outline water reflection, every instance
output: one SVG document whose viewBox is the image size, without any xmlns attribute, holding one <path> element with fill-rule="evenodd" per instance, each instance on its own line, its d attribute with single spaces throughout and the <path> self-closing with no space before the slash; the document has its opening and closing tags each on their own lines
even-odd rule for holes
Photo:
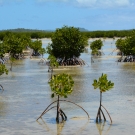
<svg viewBox="0 0 135 135">
<path fill-rule="evenodd" d="M 0 95 L 0 116 L 1 118 L 6 116 L 7 103 L 6 103 L 2 101 L 2 97 Z"/>
<path fill-rule="evenodd" d="M 37 123 L 44 128 L 46 128 L 44 129 L 52 134 L 56 134 L 57 133 L 52 130 L 54 129 L 51 129 L 45 121 L 41 118 L 40 117 L 41 123 L 38 119 Z"/>
<path fill-rule="evenodd" d="M 70 126 L 74 128 L 75 129 L 71 131 L 67 126 L 68 124 L 67 125 L 66 121 L 64 121 L 60 123 L 53 122 L 55 121 L 55 119 L 51 120 L 51 122 L 55 124 L 56 128 L 52 127 L 51 123 L 49 126 L 49 124 L 50 122 L 49 123 L 44 121 L 42 118 L 36 122 L 41 126 L 47 131 L 53 135 L 61 135 L 65 133 L 68 135 L 75 134 L 73 135 L 78 135 L 82 133 L 83 131 L 84 130 L 85 130 L 90 121 L 88 119 L 84 124 L 84 125 L 80 123 L 80 127 L 79 128 L 75 127 L 74 122 L 75 121 L 76 121 L 80 122 L 85 120 L 85 116 L 84 118 L 82 117 L 74 117 L 71 119 L 69 120 L 72 121 L 72 122 Z"/>
<path fill-rule="evenodd" d="M 56 124 L 58 123 L 55 123 L 56 127 L 56 131 L 50 127 L 48 125 L 45 121 L 41 118 L 42 123 L 38 121 L 37 121 L 39 125 L 40 125 L 45 128 L 45 130 L 50 132 L 52 134 L 57 135 L 55 134 L 60 135 L 61 135 L 63 129 L 66 122 L 67 121 L 64 121 L 60 123 Z"/>
<path fill-rule="evenodd" d="M 96 123 L 96 126 L 99 132 L 99 135 L 107 135 L 109 131 L 110 130 L 112 125 L 110 124 L 111 125 L 106 125 L 106 122 L 101 123 L 103 122 L 99 123 Z"/>
<path fill-rule="evenodd" d="M 57 124 L 57 135 L 61 135 L 62 130 L 65 124 L 65 120 L 64 122 Z"/>
</svg>

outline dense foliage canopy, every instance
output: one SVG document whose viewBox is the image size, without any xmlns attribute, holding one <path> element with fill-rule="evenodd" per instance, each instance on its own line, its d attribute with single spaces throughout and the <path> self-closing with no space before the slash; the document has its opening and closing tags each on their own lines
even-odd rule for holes
<svg viewBox="0 0 135 135">
<path fill-rule="evenodd" d="M 93 41 L 90 45 L 91 51 L 92 49 L 92 54 L 96 54 L 95 53 L 97 54 L 99 50 L 100 50 L 103 45 L 102 41 L 101 40 L 100 38 L 99 40 L 97 40 Z"/>
<path fill-rule="evenodd" d="M 5 53 L 10 53 L 11 56 L 15 58 L 21 57 L 19 56 L 23 54 L 23 49 L 24 51 L 27 47 L 31 47 L 29 48 L 33 49 L 33 55 L 40 55 L 39 52 L 39 50 L 42 55 L 44 55 L 42 54 L 46 52 L 44 48 L 42 48 L 42 44 L 41 40 L 36 40 L 32 41 L 30 37 L 23 34 L 22 35 L 18 35 L 11 33 L 7 33 L 7 34 L 3 39 L 3 40 L 0 44 L 0 56 Z"/>
<path fill-rule="evenodd" d="M 105 92 L 111 89 L 111 87 L 112 89 L 114 85 L 115 84 L 110 81 L 108 81 L 107 76 L 107 74 L 102 74 L 101 77 L 100 76 L 98 80 L 94 79 L 94 81 L 92 85 L 94 86 L 94 90 L 95 89 L 99 88 L 100 92 Z"/>
<path fill-rule="evenodd" d="M 80 32 L 78 28 L 64 26 L 60 29 L 56 29 L 56 30 L 53 35 L 52 38 L 52 43 L 50 44 L 51 50 L 51 54 L 55 56 L 57 58 L 64 58 L 66 59 L 75 57 L 79 57 L 80 55 L 84 50 L 84 48 L 87 44 L 87 38 Z"/>
<path fill-rule="evenodd" d="M 8 35 L 4 37 L 2 44 L 1 42 L 1 47 L 4 49 L 0 52 L 4 53 L 2 52 L 6 53 L 10 53 L 10 54 L 13 58 L 16 54 L 20 54 L 24 51 L 22 50 L 25 49 L 29 44 L 31 40 L 29 39 L 31 38 L 22 35 L 21 37 L 17 37 L 16 35 L 10 33 L 9 35 L 8 33 Z"/>
<path fill-rule="evenodd" d="M 134 32 L 133 30 L 131 35 L 126 37 L 127 38 L 122 39 L 118 39 L 116 42 L 116 46 L 123 54 L 124 55 L 135 55 L 135 30 Z"/>
<path fill-rule="evenodd" d="M 41 40 L 36 40 L 31 42 L 29 46 L 30 48 L 32 48 L 34 52 L 33 52 L 33 55 L 39 55 L 39 51 L 43 53 L 46 51 L 44 49 L 42 49 L 42 41 Z M 44 51 L 44 52 L 43 52 Z"/>
<path fill-rule="evenodd" d="M 4 64 L 0 64 L 0 75 L 5 74 L 3 73 L 8 74 L 8 70 L 7 70 L 5 65 Z"/>
<path fill-rule="evenodd" d="M 65 97 L 66 98 L 68 94 L 71 94 L 73 90 L 72 89 L 74 82 L 71 76 L 67 74 L 66 74 L 62 73 L 64 74 L 53 75 L 50 82 L 49 82 L 52 92 L 53 92 L 52 96 L 53 98 L 55 94 L 58 96 Z"/>
<path fill-rule="evenodd" d="M 93 50 L 97 49 L 95 50 L 100 50 L 103 45 L 102 41 L 101 40 L 101 39 L 97 40 L 96 40 L 91 43 L 90 46 L 91 49 Z"/>
</svg>

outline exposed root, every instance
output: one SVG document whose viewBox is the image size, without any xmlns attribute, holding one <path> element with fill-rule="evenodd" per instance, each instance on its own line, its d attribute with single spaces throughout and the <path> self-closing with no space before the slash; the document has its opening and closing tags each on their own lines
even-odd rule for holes
<svg viewBox="0 0 135 135">
<path fill-rule="evenodd" d="M 50 106 L 56 102 L 58 101 L 55 101 L 51 103 L 43 112 L 38 118 L 37 120 L 43 116 L 46 112 Z"/>
<path fill-rule="evenodd" d="M 97 116 L 96 119 L 97 124 L 98 123 L 102 121 L 101 117 L 101 113 L 104 119 L 105 122 L 106 120 L 106 118 L 101 108 L 102 106 L 104 108 L 108 115 L 110 119 L 112 125 L 112 120 L 110 115 L 107 110 L 103 105 L 101 105 L 98 110 Z"/>
<path fill-rule="evenodd" d="M 58 100 L 61 101 L 68 102 L 73 104 L 79 107 L 87 114 L 88 118 L 90 118 L 90 117 L 87 111 L 79 105 L 71 101 L 63 100 Z"/>
<path fill-rule="evenodd" d="M 0 83 L 0 90 L 4 91 L 4 89 L 2 85 Z"/>
<path fill-rule="evenodd" d="M 41 117 L 42 119 L 42 116 L 50 110 L 58 106 L 54 106 L 50 108 L 49 107 L 53 104 L 57 102 L 58 101 L 55 101 L 51 103 L 43 112 L 37 119 L 37 122 Z M 79 107 L 80 108 L 87 114 L 88 118 L 90 118 L 88 112 L 85 110 L 79 105 L 71 101 L 63 100 L 58 100 L 61 101 L 68 102 L 73 104 Z M 63 121 L 64 119 L 66 121 L 67 120 L 67 116 L 65 114 L 62 110 L 62 109 L 59 108 L 59 113 L 61 116 Z M 57 120 L 56 119 L 56 121 L 57 121 Z"/>
<path fill-rule="evenodd" d="M 104 120 L 105 122 L 106 120 L 106 118 L 101 108 L 101 112 L 103 116 Z"/>
<path fill-rule="evenodd" d="M 63 58 L 57 58 L 57 60 L 60 66 L 64 66 L 77 65 L 81 65 L 81 66 L 86 64 L 82 59 L 74 57 L 75 58 L 64 59 L 66 58 L 61 59 Z"/>
<path fill-rule="evenodd" d="M 107 113 L 110 119 L 112 125 L 112 120 L 110 115 L 106 108 L 102 105 L 101 105 L 105 110 Z"/>
</svg>

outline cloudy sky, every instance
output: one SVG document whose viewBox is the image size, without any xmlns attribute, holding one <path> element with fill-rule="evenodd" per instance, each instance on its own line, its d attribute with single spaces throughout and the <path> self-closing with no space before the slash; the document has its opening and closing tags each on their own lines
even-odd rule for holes
<svg viewBox="0 0 135 135">
<path fill-rule="evenodd" d="M 55 30 L 56 28 L 60 28 L 64 26 L 64 25 L 84 28 L 88 30 L 116 30 L 135 29 L 135 0 L 0 0 L 0 30 L 19 28 L 37 29 L 44 30 Z"/>
</svg>

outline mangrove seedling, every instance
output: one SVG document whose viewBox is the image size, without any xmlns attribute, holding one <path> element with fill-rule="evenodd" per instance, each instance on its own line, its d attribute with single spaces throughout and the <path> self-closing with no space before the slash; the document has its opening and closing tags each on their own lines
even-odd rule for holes
<svg viewBox="0 0 135 135">
<path fill-rule="evenodd" d="M 73 89 L 72 90 L 74 83 L 74 82 L 71 76 L 67 74 L 62 73 L 64 74 L 53 75 L 49 83 L 50 87 L 51 87 L 52 93 L 51 97 L 54 98 L 52 97 L 57 96 L 57 100 L 51 103 L 44 111 L 37 120 L 40 118 L 42 118 L 43 115 L 50 110 L 56 107 L 57 107 L 56 122 L 59 123 L 60 121 L 60 115 L 62 120 L 62 121 L 66 121 L 67 119 L 67 117 L 63 110 L 61 109 L 60 105 L 60 101 L 68 102 L 73 104 L 79 107 L 85 111 L 89 119 L 89 114 L 80 106 L 73 102 L 65 100 L 60 100 L 60 96 L 61 97 L 67 98 L 68 95 L 72 93 Z M 57 106 L 54 106 L 50 108 L 51 105 L 57 102 Z"/>
<path fill-rule="evenodd" d="M 48 68 L 48 72 L 51 72 L 51 76 L 50 80 L 52 78 L 53 70 L 54 67 L 58 67 L 59 64 L 58 63 L 56 58 L 54 57 L 56 56 L 50 55 L 48 57 L 49 61 Z"/>
<path fill-rule="evenodd" d="M 67 119 L 67 117 L 60 107 L 59 98 L 60 97 L 68 98 L 67 97 L 67 95 L 71 94 L 73 90 L 72 89 L 74 82 L 71 76 L 67 74 L 60 74 L 56 76 L 54 75 L 49 83 L 52 91 L 53 92 L 51 96 L 52 96 L 52 98 L 56 95 L 58 97 L 57 102 L 57 111 L 56 120 L 58 124 L 59 122 L 59 115 L 61 115 L 62 121 Z"/>
<path fill-rule="evenodd" d="M 57 110 L 56 121 L 58 124 L 60 119 L 59 116 L 61 116 L 63 122 L 65 120 L 66 122 L 67 117 L 60 107 L 59 98 L 62 97 L 67 98 L 67 95 L 71 94 L 73 90 L 72 87 L 73 89 L 74 82 L 71 76 L 67 74 L 66 74 L 62 73 L 64 74 L 53 75 L 49 83 L 50 86 L 52 91 L 53 92 L 51 96 L 52 98 L 56 95 L 58 97 L 57 102 Z M 40 117 L 45 113 L 44 111 Z"/>
<path fill-rule="evenodd" d="M 110 81 L 108 81 L 107 76 L 107 74 L 102 74 L 101 77 L 100 76 L 98 80 L 95 79 L 92 85 L 94 86 L 94 90 L 95 89 L 99 88 L 100 92 L 100 104 L 97 114 L 96 121 L 97 123 L 102 121 L 101 117 L 101 113 L 104 119 L 105 122 L 106 120 L 106 118 L 103 112 L 101 107 L 103 107 L 106 111 L 111 121 L 112 124 L 112 120 L 107 110 L 102 104 L 102 93 L 108 91 L 112 88 L 114 87 L 114 83 L 113 83 Z"/>
</svg>

